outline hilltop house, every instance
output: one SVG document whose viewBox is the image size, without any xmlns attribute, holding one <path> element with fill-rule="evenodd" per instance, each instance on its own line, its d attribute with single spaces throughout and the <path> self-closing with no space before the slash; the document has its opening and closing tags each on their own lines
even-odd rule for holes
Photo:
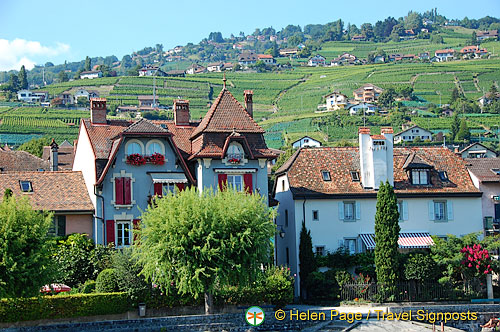
<svg viewBox="0 0 500 332">
<path fill-rule="evenodd" d="M 148 65 L 140 69 L 139 70 L 139 76 L 167 76 L 165 72 L 158 68 L 160 67 L 156 66 L 154 66 Z"/>
<path fill-rule="evenodd" d="M 292 143 L 292 146 L 295 150 L 296 148 L 309 147 L 320 147 L 322 143 L 308 136 L 305 136 L 297 140 Z"/>
<path fill-rule="evenodd" d="M 457 152 L 463 159 L 470 158 L 496 158 L 497 154 L 493 151 L 480 143 L 474 143 Z"/>
<path fill-rule="evenodd" d="M 84 180 L 81 172 L 63 171 L 54 172 L 32 171 L 24 171 L 22 172 L 9 172 L 0 174 L 0 195 L 3 195 L 6 189 L 11 189 L 14 195 L 18 197 L 28 197 L 33 208 L 37 210 L 50 211 L 54 212 L 53 225 L 49 232 L 53 235 L 60 236 L 68 235 L 72 233 L 77 233 L 88 234 L 91 238 L 93 235 L 93 227 L 92 219 L 94 208 L 86 189 Z"/>
<path fill-rule="evenodd" d="M 296 48 L 290 48 L 286 49 L 280 49 L 279 52 L 280 56 L 288 57 L 289 56 L 296 55 L 298 53 L 298 49 Z"/>
<path fill-rule="evenodd" d="M 139 108 L 145 110 L 150 110 L 156 107 L 158 107 L 159 103 L 159 98 L 158 96 L 144 95 L 140 95 L 136 98 L 138 98 L 139 104 Z"/>
<path fill-rule="evenodd" d="M 207 65 L 207 71 L 210 72 L 221 72 L 224 68 L 224 63 L 220 62 L 214 62 L 216 63 L 211 63 Z"/>
<path fill-rule="evenodd" d="M 359 128 L 359 147 L 337 147 L 301 148 L 277 170 L 273 197 L 279 201 L 277 224 L 280 235 L 276 237 L 276 264 L 287 264 L 295 278 L 295 295 L 300 294 L 299 237 L 303 220 L 311 235 L 313 247 L 318 256 L 345 247 L 351 254 L 374 250 L 374 218 L 376 211 L 376 196 L 380 183 L 387 181 L 394 187 L 397 196 L 401 230 L 398 243 L 401 250 L 416 248 L 427 248 L 434 243 L 430 235 L 445 237 L 449 234 L 458 236 L 483 230 L 481 211 L 481 193 L 474 185 L 461 158 L 447 148 L 431 147 L 393 148 L 393 132 L 391 128 L 382 128 L 382 135 L 370 135 L 370 128 Z"/>
<path fill-rule="evenodd" d="M 441 50 L 436 50 L 435 52 L 435 56 L 437 61 L 440 62 L 446 61 L 453 60 L 454 56 L 454 49 L 445 49 Z"/>
<path fill-rule="evenodd" d="M 247 67 L 256 63 L 258 59 L 258 57 L 256 53 L 252 51 L 248 51 L 240 54 L 238 58 L 238 62 L 242 67 L 247 68 Z"/>
<path fill-rule="evenodd" d="M 325 96 L 327 110 L 330 111 L 347 108 L 346 107 L 348 102 L 348 98 L 346 95 L 342 94 L 339 92 L 335 91 L 335 92 L 329 94 Z"/>
<path fill-rule="evenodd" d="M 273 56 L 269 54 L 258 54 L 258 60 L 263 62 L 267 65 L 275 65 L 276 63 L 276 62 Z"/>
<path fill-rule="evenodd" d="M 82 98 L 83 97 L 87 99 L 88 100 L 90 100 L 90 98 L 98 98 L 99 96 L 99 92 L 95 90 L 87 90 L 83 88 L 79 88 L 74 94 L 74 100 L 78 102 L 78 98 Z"/>
<path fill-rule="evenodd" d="M 330 66 L 349 65 L 353 65 L 359 63 L 359 61 L 356 56 L 353 55 L 348 53 L 344 53 L 335 58 L 330 62 Z"/>
<path fill-rule="evenodd" d="M 498 40 L 498 30 L 490 30 L 488 31 L 478 31 L 476 35 L 476 37 L 478 41 L 482 41 L 486 39 L 492 38 L 496 40 Z"/>
<path fill-rule="evenodd" d="M 74 99 L 72 94 L 69 92 L 64 92 L 60 94 L 59 97 L 60 98 L 63 105 L 69 105 L 74 103 Z"/>
<path fill-rule="evenodd" d="M 373 102 L 377 101 L 380 95 L 384 90 L 372 84 L 364 84 L 364 85 L 357 89 L 353 91 L 353 93 L 355 100 L 363 102 Z"/>
<path fill-rule="evenodd" d="M 418 126 L 415 125 L 402 131 L 395 135 L 394 136 L 394 142 L 395 144 L 403 142 L 412 142 L 418 137 L 421 141 L 427 140 L 431 140 L 432 142 L 432 133 L 429 131 Z"/>
<path fill-rule="evenodd" d="M 480 159 L 467 159 L 465 160 L 469 173 L 474 184 L 483 194 L 482 199 L 482 214 L 484 218 L 485 235 L 496 234 L 500 233 L 500 158 L 482 158 Z"/>
<path fill-rule="evenodd" d="M 194 63 L 186 69 L 186 74 L 198 74 L 206 72 L 207 70 L 205 67 L 200 65 L 196 63 Z"/>
<path fill-rule="evenodd" d="M 471 46 L 467 46 L 463 47 L 460 51 L 460 53 L 464 58 L 468 56 L 473 56 L 471 57 L 479 58 L 482 56 L 487 54 L 488 53 L 486 49 L 482 49 L 477 46 L 473 45 Z"/>
<path fill-rule="evenodd" d="M 80 73 L 80 79 L 91 79 L 98 78 L 102 77 L 102 73 L 99 69 L 99 71 L 84 71 Z"/>
<path fill-rule="evenodd" d="M 47 91 L 34 91 L 28 90 L 22 89 L 24 90 L 19 90 L 17 93 L 17 99 L 20 101 L 29 103 L 38 102 L 43 102 L 48 100 L 49 95 Z"/>
<path fill-rule="evenodd" d="M 363 115 L 374 115 L 375 113 L 378 109 L 375 105 L 368 103 L 362 102 L 358 104 L 351 104 L 347 106 L 348 111 L 349 109 L 349 114 L 352 116 L 360 114 Z"/>
<path fill-rule="evenodd" d="M 318 54 L 317 54 L 308 59 L 308 66 L 324 66 L 326 63 L 326 58 Z"/>
<path fill-rule="evenodd" d="M 239 190 L 259 193 L 264 197 L 268 197 L 267 178 L 267 162 L 277 157 L 266 145 L 263 135 L 264 131 L 253 119 L 252 91 L 244 91 L 245 108 L 226 89 L 224 80 L 224 87 L 201 122 L 190 121 L 189 100 L 174 100 L 174 121 L 151 121 L 144 119 L 134 122 L 126 120 L 110 120 L 106 118 L 106 99 L 91 99 L 91 119 L 82 119 L 73 168 L 82 172 L 92 202 L 96 210 L 94 221 L 96 243 L 114 243 L 118 248 L 132 244 L 132 227 L 136 227 L 142 214 L 155 195 L 160 196 L 177 188 L 181 190 L 188 186 L 196 186 L 199 190 L 208 189 L 216 190 L 227 184 Z"/>
</svg>

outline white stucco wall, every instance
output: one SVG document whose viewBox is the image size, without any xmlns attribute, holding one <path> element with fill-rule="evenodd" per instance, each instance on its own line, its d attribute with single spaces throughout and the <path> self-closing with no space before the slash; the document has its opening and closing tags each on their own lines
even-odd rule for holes
<svg viewBox="0 0 500 332">
<path fill-rule="evenodd" d="M 83 121 L 81 121 L 77 147 L 74 159 L 73 167 L 73 171 L 81 171 L 83 175 L 88 192 L 95 209 L 96 207 L 96 197 L 94 193 L 94 185 L 96 182 L 96 167 L 94 162 L 95 158 L 93 150 L 87 132 L 84 127 Z"/>
</svg>

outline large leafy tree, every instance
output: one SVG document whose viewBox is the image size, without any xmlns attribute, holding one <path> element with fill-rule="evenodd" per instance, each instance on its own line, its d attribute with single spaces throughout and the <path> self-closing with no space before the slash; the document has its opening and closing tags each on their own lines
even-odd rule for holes
<svg viewBox="0 0 500 332">
<path fill-rule="evenodd" d="M 135 246 L 134 254 L 139 264 L 143 265 L 142 273 L 147 280 L 160 286 L 165 293 L 176 292 L 191 295 L 198 299 L 204 293 L 206 313 L 212 313 L 213 292 L 218 285 L 234 284 L 235 282 L 244 283 L 255 279 L 261 265 L 269 260 L 271 248 L 270 240 L 274 233 L 273 213 L 261 196 L 242 193 L 230 190 L 214 193 L 209 190 L 199 192 L 192 188 L 175 194 L 170 194 L 155 202 L 156 207 L 148 208 L 142 218 L 143 228 L 138 232 L 140 245 Z"/>
<path fill-rule="evenodd" d="M 398 280 L 398 240 L 400 228 L 399 223 L 399 214 L 397 206 L 397 198 L 392 187 L 387 180 L 385 184 L 381 183 L 377 196 L 376 212 L 375 217 L 375 259 L 376 273 L 378 282 L 385 285 L 386 297 L 391 297 L 394 293 L 395 287 Z"/>
<path fill-rule="evenodd" d="M 307 298 L 307 291 L 306 287 L 309 277 L 316 269 L 315 259 L 312 246 L 312 238 L 310 232 L 306 227 L 305 222 L 303 221 L 300 235 L 299 250 L 299 264 L 300 272 L 301 296 L 303 299 Z"/>
<path fill-rule="evenodd" d="M 52 140 L 48 137 L 44 137 L 40 138 L 35 138 L 29 141 L 22 144 L 18 149 L 19 150 L 25 151 L 30 153 L 41 158 L 43 153 L 43 147 L 46 146 L 50 145 L 51 141 Z"/>
<path fill-rule="evenodd" d="M 0 298 L 7 297 L 28 297 L 37 295 L 42 286 L 53 281 L 54 271 L 54 263 L 50 255 L 51 240 L 46 236 L 51 225 L 52 215 L 46 213 L 34 211 L 30 205 L 27 198 L 18 199 L 14 196 L 5 197 L 0 204 Z"/>
</svg>

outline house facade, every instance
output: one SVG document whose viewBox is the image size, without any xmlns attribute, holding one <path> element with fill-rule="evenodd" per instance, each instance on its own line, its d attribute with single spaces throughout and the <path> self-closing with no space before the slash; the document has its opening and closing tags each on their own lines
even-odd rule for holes
<svg viewBox="0 0 500 332">
<path fill-rule="evenodd" d="M 20 101 L 30 103 L 39 102 L 42 100 L 41 99 L 40 95 L 38 95 L 29 90 L 21 90 L 17 92 L 17 99 Z"/>
<path fill-rule="evenodd" d="M 328 111 L 338 110 L 341 109 L 345 109 L 347 105 L 348 101 L 348 97 L 345 95 L 338 92 L 334 92 L 325 96 L 326 100 L 326 106 Z"/>
<path fill-rule="evenodd" d="M 98 98 L 99 96 L 99 92 L 95 90 L 88 90 L 83 88 L 79 88 L 74 94 L 74 100 L 78 101 L 78 98 L 85 98 L 88 100 L 90 100 L 90 98 Z"/>
<path fill-rule="evenodd" d="M 80 73 L 80 79 L 91 79 L 98 78 L 102 77 L 102 72 L 100 71 L 85 71 Z"/>
<path fill-rule="evenodd" d="M 267 198 L 267 162 L 277 157 L 265 144 L 262 130 L 252 118 L 253 112 L 252 91 L 245 91 L 245 107 L 239 104 L 225 86 L 201 122 L 190 121 L 188 100 L 175 100 L 174 105 L 174 121 L 149 121 L 144 119 L 134 122 L 123 120 L 107 120 L 105 99 L 91 99 L 91 119 L 82 119 L 73 167 L 82 173 L 95 210 L 94 221 L 96 243 L 112 243 L 117 247 L 129 246 L 133 241 L 132 229 L 139 226 L 141 216 L 153 198 L 177 190 L 182 190 L 188 186 L 195 186 L 200 190 L 206 189 L 213 190 L 223 189 L 226 185 L 234 187 L 238 190 L 258 193 Z"/>
<path fill-rule="evenodd" d="M 480 41 L 491 38 L 498 40 L 498 30 L 489 30 L 485 31 L 478 31 L 476 35 L 477 40 Z"/>
<path fill-rule="evenodd" d="M 469 158 L 496 158 L 497 154 L 493 151 L 480 143 L 474 143 L 470 145 L 459 151 L 458 150 L 458 154 L 464 159 Z"/>
<path fill-rule="evenodd" d="M 401 249 L 426 248 L 433 244 L 431 235 L 446 237 L 447 233 L 459 236 L 482 230 L 481 193 L 473 184 L 462 159 L 446 148 L 434 147 L 393 148 L 393 128 L 382 128 L 382 135 L 371 135 L 369 128 L 359 128 L 359 147 L 338 147 L 304 148 L 297 151 L 276 173 L 274 198 L 279 201 L 278 215 L 276 222 L 278 229 L 284 236 L 276 236 L 276 263 L 289 265 L 292 275 L 296 275 L 295 294 L 300 294 L 299 245 L 302 220 L 311 233 L 313 248 L 319 255 L 342 247 L 353 253 L 374 249 L 374 230 L 377 190 L 381 182 L 388 181 L 394 188 L 397 196 L 401 231 L 398 243 Z"/>
<path fill-rule="evenodd" d="M 454 56 L 454 49 L 444 49 L 442 50 L 436 50 L 435 53 L 436 60 L 440 62 L 446 61 L 453 60 Z"/>
<path fill-rule="evenodd" d="M 394 135 L 394 142 L 395 144 L 403 142 L 413 142 L 418 136 L 421 141 L 429 140 L 432 141 L 432 133 L 429 131 L 418 126 L 413 126 L 411 127 L 406 129 Z"/>
<path fill-rule="evenodd" d="M 314 66 L 312 67 L 320 66 L 324 66 L 326 63 L 326 58 L 318 54 L 317 54 L 308 59 L 308 66 Z"/>
<path fill-rule="evenodd" d="M 246 68 L 247 67 L 251 65 L 256 64 L 258 57 L 256 53 L 252 51 L 248 51 L 240 54 L 238 58 L 238 62 L 241 66 Z"/>
<path fill-rule="evenodd" d="M 380 95 L 384 90 L 381 88 L 372 84 L 364 84 L 364 85 L 357 89 L 353 91 L 353 93 L 355 100 L 363 102 L 373 102 L 377 101 Z"/>
<path fill-rule="evenodd" d="M 140 77 L 141 76 L 167 76 L 165 72 L 158 68 L 160 67 L 156 66 L 149 66 L 149 65 L 139 69 L 138 73 Z"/>
<path fill-rule="evenodd" d="M 319 147 L 321 146 L 321 142 L 314 139 L 308 136 L 305 136 L 301 138 L 292 143 L 292 146 L 295 150 L 296 148 L 309 147 Z"/>
<path fill-rule="evenodd" d="M 258 54 L 258 60 L 263 62 L 267 65 L 275 65 L 276 63 L 276 62 L 273 56 L 269 54 Z"/>
</svg>

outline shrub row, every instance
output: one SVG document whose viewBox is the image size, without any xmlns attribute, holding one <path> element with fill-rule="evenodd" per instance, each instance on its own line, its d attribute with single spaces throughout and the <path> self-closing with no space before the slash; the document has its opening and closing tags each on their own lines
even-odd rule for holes
<svg viewBox="0 0 500 332">
<path fill-rule="evenodd" d="M 22 298 L 0 299 L 0 322 L 10 322 L 45 319 L 51 319 L 86 316 L 125 313 L 130 307 L 125 293 L 107 293 L 105 294 L 84 294 L 66 295 L 46 296 L 30 298 Z"/>
</svg>

